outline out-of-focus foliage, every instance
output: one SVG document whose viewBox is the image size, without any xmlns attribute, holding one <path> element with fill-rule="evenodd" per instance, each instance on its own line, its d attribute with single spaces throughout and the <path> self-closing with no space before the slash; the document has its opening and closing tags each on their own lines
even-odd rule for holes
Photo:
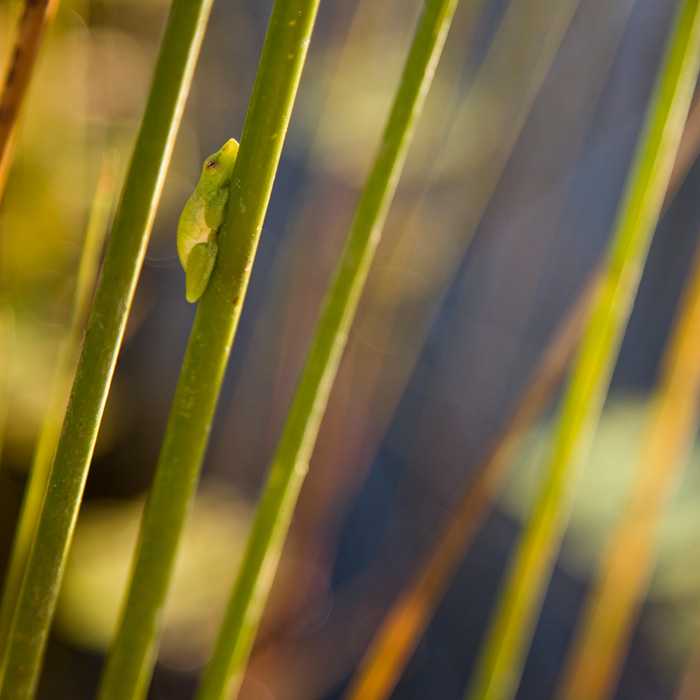
<svg viewBox="0 0 700 700">
<path fill-rule="evenodd" d="M 141 14 L 144 30 L 139 37 L 113 22 L 88 28 L 89 14 L 87 2 L 64 2 L 46 41 L 22 114 L 14 161 L 0 213 L 2 294 L 13 304 L 16 322 L 16 344 L 12 367 L 12 391 L 7 434 L 7 450 L 18 467 L 27 462 L 43 414 L 55 353 L 66 316 L 81 247 L 103 155 L 108 148 L 117 148 L 124 163 L 128 159 L 142 107 L 166 6 L 162 1 L 131 9 Z M 0 47 L 9 46 L 21 3 L 0 3 Z M 102 15 L 107 6 L 97 6 L 93 11 L 96 16 Z M 2 54 L 3 68 L 10 55 Z"/>
<path fill-rule="evenodd" d="M 644 433 L 645 422 L 648 418 L 648 404 L 643 396 L 611 397 L 603 414 L 585 470 L 577 488 L 575 504 L 569 525 L 567 544 L 563 551 L 562 562 L 579 576 L 585 576 L 598 564 L 607 535 L 616 522 L 624 505 L 638 459 L 639 439 Z M 673 505 L 669 510 L 659 544 L 660 560 L 652 592 L 656 595 L 686 597 L 691 593 L 700 600 L 700 581 L 697 570 L 697 558 L 688 553 L 700 552 L 700 475 L 695 467 L 700 459 L 700 446 L 695 446 Z M 511 514 L 519 518 L 527 515 L 534 496 L 540 486 L 541 470 L 549 444 L 550 430 L 549 424 L 532 436 L 527 449 L 519 460 L 499 497 L 499 503 Z"/>
<path fill-rule="evenodd" d="M 639 459 L 640 439 L 644 434 L 649 416 L 649 404 L 643 396 L 611 397 L 603 413 L 583 475 L 577 489 L 576 498 L 561 559 L 562 565 L 572 574 L 584 581 L 591 577 L 600 563 L 609 534 L 617 523 L 625 505 Z M 671 647 L 682 659 L 695 635 L 696 620 L 700 617 L 700 576 L 697 569 L 700 559 L 700 473 L 697 467 L 700 462 L 700 445 L 696 445 L 691 455 L 674 499 L 664 519 L 658 542 L 658 558 L 649 593 L 650 600 L 664 604 L 673 614 L 668 616 L 656 615 L 648 642 L 666 651 Z M 528 517 L 534 499 L 539 491 L 552 427 L 548 425 L 534 433 L 522 457 L 516 464 L 498 502 L 509 514 L 520 519 Z"/>
</svg>

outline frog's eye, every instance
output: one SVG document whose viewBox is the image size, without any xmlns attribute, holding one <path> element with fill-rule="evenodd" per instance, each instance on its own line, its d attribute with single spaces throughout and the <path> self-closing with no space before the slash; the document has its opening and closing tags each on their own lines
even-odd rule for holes
<svg viewBox="0 0 700 700">
<path fill-rule="evenodd" d="M 205 169 L 209 172 L 213 173 L 218 169 L 219 163 L 218 159 L 213 158 L 209 158 L 205 163 Z"/>
</svg>

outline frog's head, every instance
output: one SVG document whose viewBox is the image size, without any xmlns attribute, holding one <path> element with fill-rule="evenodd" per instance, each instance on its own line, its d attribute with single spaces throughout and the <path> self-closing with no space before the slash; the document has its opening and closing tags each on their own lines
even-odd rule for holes
<svg viewBox="0 0 700 700">
<path fill-rule="evenodd" d="M 230 179 L 233 169 L 238 151 L 238 142 L 234 139 L 229 139 L 220 150 L 207 158 L 204 162 L 202 172 L 202 179 L 211 185 L 213 190 L 225 184 Z"/>
</svg>

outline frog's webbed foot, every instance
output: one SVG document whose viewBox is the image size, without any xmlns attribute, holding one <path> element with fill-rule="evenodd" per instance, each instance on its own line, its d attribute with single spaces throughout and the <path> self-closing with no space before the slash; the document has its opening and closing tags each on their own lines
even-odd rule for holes
<svg viewBox="0 0 700 700">
<path fill-rule="evenodd" d="M 194 302 L 199 299 L 207 287 L 214 265 L 218 249 L 216 241 L 210 240 L 209 242 L 199 243 L 193 247 L 187 259 L 186 274 L 186 297 L 189 302 Z"/>
</svg>

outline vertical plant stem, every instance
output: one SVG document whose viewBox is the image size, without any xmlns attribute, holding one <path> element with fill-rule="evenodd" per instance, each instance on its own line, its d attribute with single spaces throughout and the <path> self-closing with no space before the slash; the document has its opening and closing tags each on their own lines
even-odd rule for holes
<svg viewBox="0 0 700 700">
<path fill-rule="evenodd" d="M 564 400 L 546 482 L 519 544 L 512 564 L 466 697 L 470 700 L 503 700 L 513 697 L 517 689 L 527 648 L 566 523 L 577 479 L 588 450 L 636 292 L 650 242 L 660 211 L 697 76 L 700 44 L 700 0 L 684 0 L 680 5 L 617 219 L 603 274 L 602 291 L 594 309 Z"/>
<path fill-rule="evenodd" d="M 212 0 L 174 0 L 163 39 L 144 116 L 115 220 L 93 305 L 62 431 L 55 455 L 43 508 L 16 606 L 0 680 L 0 699 L 24 700 L 34 696 L 50 625 L 95 442 L 142 261 L 208 17 Z"/>
<path fill-rule="evenodd" d="M 379 150 L 364 188 L 305 363 L 270 470 L 244 557 L 215 650 L 197 696 L 198 700 L 217 700 L 236 697 L 275 572 L 301 486 L 303 481 L 353 318 L 402 168 L 410 141 L 433 77 L 458 0 L 427 0 L 410 51 Z"/>
<path fill-rule="evenodd" d="M 225 369 L 237 327 L 260 234 L 316 16 L 319 0 L 277 0 L 274 5 L 231 183 L 231 190 L 225 218 L 219 237 L 219 252 L 210 283 L 200 300 L 168 422 L 154 481 L 142 522 L 133 573 L 116 638 L 108 658 L 98 694 L 100 700 L 138 700 L 146 695 L 160 638 L 163 605 L 172 573 L 177 547 L 195 489 Z"/>
<path fill-rule="evenodd" d="M 640 604 L 646 593 L 653 566 L 658 535 L 666 508 L 692 445 L 697 428 L 700 392 L 700 247 L 698 246 L 678 317 L 665 353 L 661 377 L 652 402 L 652 409 L 635 479 L 625 510 L 610 542 L 591 594 L 585 606 L 582 621 L 564 672 L 560 696 L 563 700 L 603 700 L 613 695 L 627 650 Z"/>
<path fill-rule="evenodd" d="M 14 538 L 12 551 L 5 579 L 0 606 L 0 658 L 3 657 L 8 630 L 36 526 L 38 522 L 53 455 L 57 444 L 69 394 L 98 271 L 99 259 L 104 243 L 114 193 L 116 172 L 116 153 L 104 159 L 85 239 L 76 281 L 71 308 L 55 367 L 51 391 L 42 427 L 35 450 L 24 495 L 21 511 Z"/>
<path fill-rule="evenodd" d="M 59 0 L 25 0 L 25 7 L 19 23 L 13 52 L 5 78 L 3 90 L 0 100 L 0 201 L 3 194 L 8 174 L 19 112 L 24 100 L 46 28 L 55 14 Z"/>
</svg>

